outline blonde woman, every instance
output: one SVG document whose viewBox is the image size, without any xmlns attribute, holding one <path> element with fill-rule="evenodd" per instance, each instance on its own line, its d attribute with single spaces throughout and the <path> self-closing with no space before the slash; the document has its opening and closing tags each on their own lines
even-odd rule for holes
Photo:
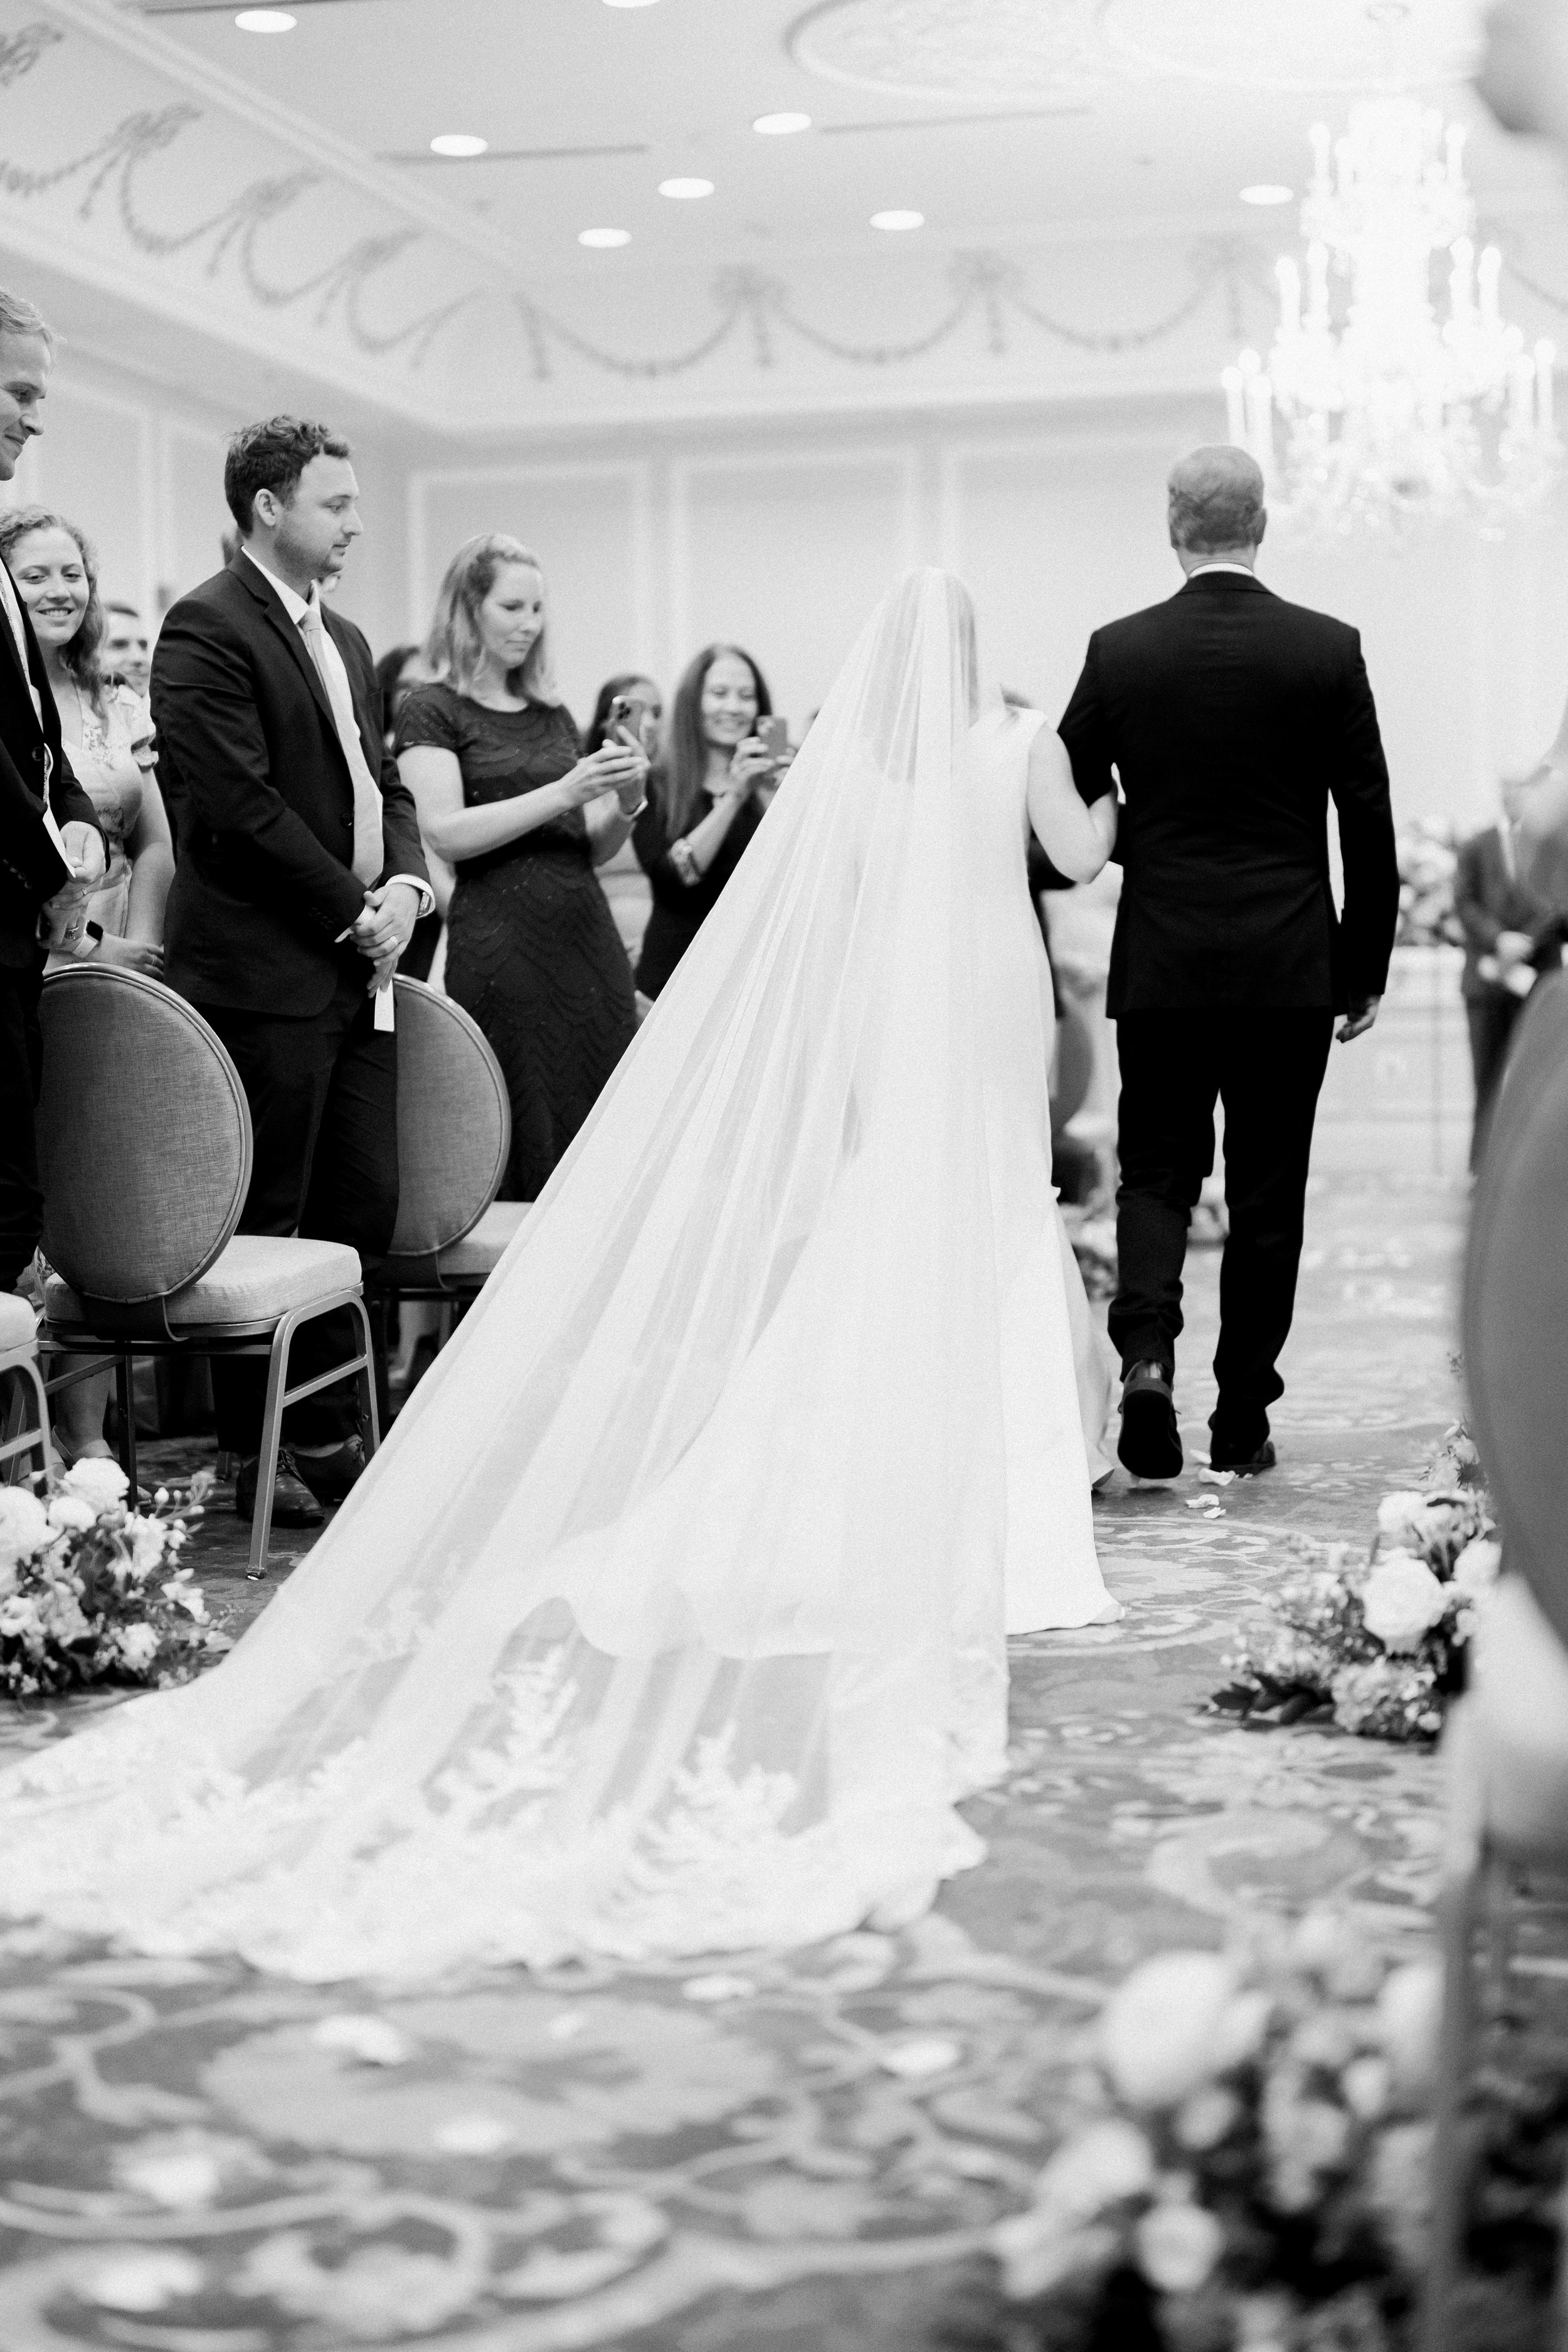
<svg viewBox="0 0 1568 2352">
<path fill-rule="evenodd" d="M 648 762 L 641 751 L 617 741 L 583 757 L 576 729 L 553 684 L 549 659 L 545 583 L 536 555 L 513 538 L 486 533 L 460 548 L 443 580 L 425 656 L 434 682 L 414 688 L 404 705 L 395 738 L 401 775 L 416 798 L 426 854 L 453 871 L 445 987 L 483 1029 L 505 1072 L 512 1109 L 512 1155 L 502 1197 L 532 1200 L 581 1127 L 637 1029 L 631 965 L 593 869 L 619 851 L 645 802 Z"/>
<path fill-rule="evenodd" d="M 157 782 L 153 722 L 147 702 L 126 685 L 105 678 L 100 656 L 107 629 L 93 546 L 75 523 L 40 506 L 18 508 L 0 519 L 0 549 L 28 611 L 59 714 L 62 740 L 73 772 L 92 800 L 105 840 L 108 866 L 89 908 L 89 929 L 79 951 L 161 977 L 164 908 L 174 868 L 171 832 Z M 57 955 L 56 967 L 72 959 Z"/>
<path fill-rule="evenodd" d="M 79 527 L 56 512 L 32 505 L 0 518 L 0 549 L 32 621 L 59 716 L 61 736 L 72 770 L 92 801 L 104 837 L 107 865 L 74 953 L 162 976 L 164 908 L 174 869 L 171 831 L 156 781 L 152 718 L 146 702 L 123 684 L 108 682 L 99 659 L 106 631 L 94 548 Z M 55 1408 L 55 1440 L 66 1462 L 112 1454 L 103 1431 L 110 1379 L 103 1373 L 60 1391 Z M 49 969 L 67 968 L 74 955 L 56 952 Z"/>
</svg>

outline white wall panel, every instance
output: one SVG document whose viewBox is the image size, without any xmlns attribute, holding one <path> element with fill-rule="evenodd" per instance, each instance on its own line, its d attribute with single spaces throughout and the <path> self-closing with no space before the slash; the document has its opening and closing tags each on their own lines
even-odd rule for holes
<svg viewBox="0 0 1568 2352">
<path fill-rule="evenodd" d="M 534 550 L 544 567 L 552 638 L 559 683 L 574 715 L 585 722 L 601 681 L 615 671 L 654 661 L 647 613 L 647 497 L 645 468 L 636 465 L 562 464 L 415 476 L 410 496 L 410 635 L 422 636 L 427 628 L 437 587 L 447 562 L 464 541 L 483 531 L 507 531 Z"/>
<path fill-rule="evenodd" d="M 684 460 L 671 469 L 671 607 L 675 667 L 714 638 L 733 639 L 752 653 L 768 678 L 775 704 L 797 731 L 822 700 L 860 625 L 897 572 L 915 559 L 917 464 L 913 449 L 836 448 L 825 436 L 825 446 Z"/>
</svg>

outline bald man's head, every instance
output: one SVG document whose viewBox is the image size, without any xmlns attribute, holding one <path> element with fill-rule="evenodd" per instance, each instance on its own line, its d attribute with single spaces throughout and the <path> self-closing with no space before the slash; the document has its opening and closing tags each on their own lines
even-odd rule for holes
<svg viewBox="0 0 1568 2352">
<path fill-rule="evenodd" d="M 1244 450 L 1229 444 L 1200 446 L 1178 461 L 1168 478 L 1170 541 L 1176 550 L 1194 555 L 1210 555 L 1219 551 L 1256 548 L 1262 539 L 1266 523 L 1264 478 L 1258 464 Z"/>
</svg>

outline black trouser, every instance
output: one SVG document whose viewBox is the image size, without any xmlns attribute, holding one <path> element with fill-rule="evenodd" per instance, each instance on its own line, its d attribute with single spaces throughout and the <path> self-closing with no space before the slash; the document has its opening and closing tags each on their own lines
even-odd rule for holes
<svg viewBox="0 0 1568 2352">
<path fill-rule="evenodd" d="M 1506 990 L 1499 990 L 1482 998 L 1467 1002 L 1466 1010 L 1474 1076 L 1475 1101 L 1468 1167 L 1474 1171 L 1480 1164 L 1514 1030 L 1525 1001 Z"/>
<path fill-rule="evenodd" d="M 1128 1013 L 1119 1018 L 1121 1180 L 1118 1199 L 1119 1289 L 1109 1314 L 1110 1335 L 1126 1365 L 1153 1360 L 1173 1371 L 1176 1339 L 1183 1328 L 1182 1279 L 1190 1214 L 1215 1160 L 1215 1102 L 1224 1103 L 1226 1196 L 1229 1223 L 1220 1283 L 1221 1325 L 1214 1368 L 1220 1392 L 1211 1426 L 1238 1450 L 1259 1444 L 1268 1433 L 1267 1407 L 1283 1392 L 1276 1364 L 1292 1321 L 1314 1115 L 1332 1035 L 1333 1015 L 1326 1010 L 1225 1007 L 1196 1011 Z"/>
<path fill-rule="evenodd" d="M 0 967 L 0 1291 L 11 1292 L 31 1261 L 42 1230 L 42 1196 L 38 1186 L 35 1116 L 40 1083 L 42 1056 L 37 1009 L 45 960 L 41 955 L 23 968 Z"/>
<path fill-rule="evenodd" d="M 356 959 L 354 971 L 344 970 L 329 1006 L 319 1015 L 291 1019 L 199 1006 L 235 1059 L 249 1104 L 254 1137 L 253 1171 L 238 1231 L 342 1242 L 358 1251 L 368 1286 L 393 1239 L 397 1206 L 395 1036 L 374 1029 L 364 964 Z M 247 1459 L 258 1454 L 267 1379 L 265 1360 L 214 1359 L 213 1383 L 219 1447 Z M 329 1444 L 353 1433 L 357 1424 L 354 1381 L 321 1391 L 291 1409 L 285 1419 L 285 1438 L 300 1444 Z M 304 1326 L 290 1353 L 289 1381 L 308 1378 L 357 1349 L 357 1323 L 346 1310 Z"/>
</svg>

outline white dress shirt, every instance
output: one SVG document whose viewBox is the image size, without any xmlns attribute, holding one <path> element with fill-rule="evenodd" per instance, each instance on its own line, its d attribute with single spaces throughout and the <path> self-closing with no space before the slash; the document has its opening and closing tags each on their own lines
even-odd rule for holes
<svg viewBox="0 0 1568 2352">
<path fill-rule="evenodd" d="M 1227 572 L 1256 579 L 1256 572 L 1251 566 L 1237 562 L 1225 561 L 1201 564 L 1186 576 L 1191 580 L 1208 573 Z"/>
<path fill-rule="evenodd" d="M 380 794 L 369 772 L 356 723 L 351 729 L 347 714 L 352 714 L 352 694 L 346 668 L 337 646 L 323 624 L 315 641 L 322 649 L 322 658 L 336 674 L 321 678 L 353 779 L 356 755 L 379 802 Z M 307 655 L 320 671 L 311 651 L 311 635 L 305 625 L 311 609 L 321 614 L 319 587 L 312 582 L 310 598 L 305 598 L 246 548 L 245 558 L 273 585 L 295 625 L 300 628 Z M 429 913 L 435 902 L 431 886 L 410 874 L 390 876 L 389 882 L 402 882 L 418 894 L 420 916 Z"/>
</svg>

